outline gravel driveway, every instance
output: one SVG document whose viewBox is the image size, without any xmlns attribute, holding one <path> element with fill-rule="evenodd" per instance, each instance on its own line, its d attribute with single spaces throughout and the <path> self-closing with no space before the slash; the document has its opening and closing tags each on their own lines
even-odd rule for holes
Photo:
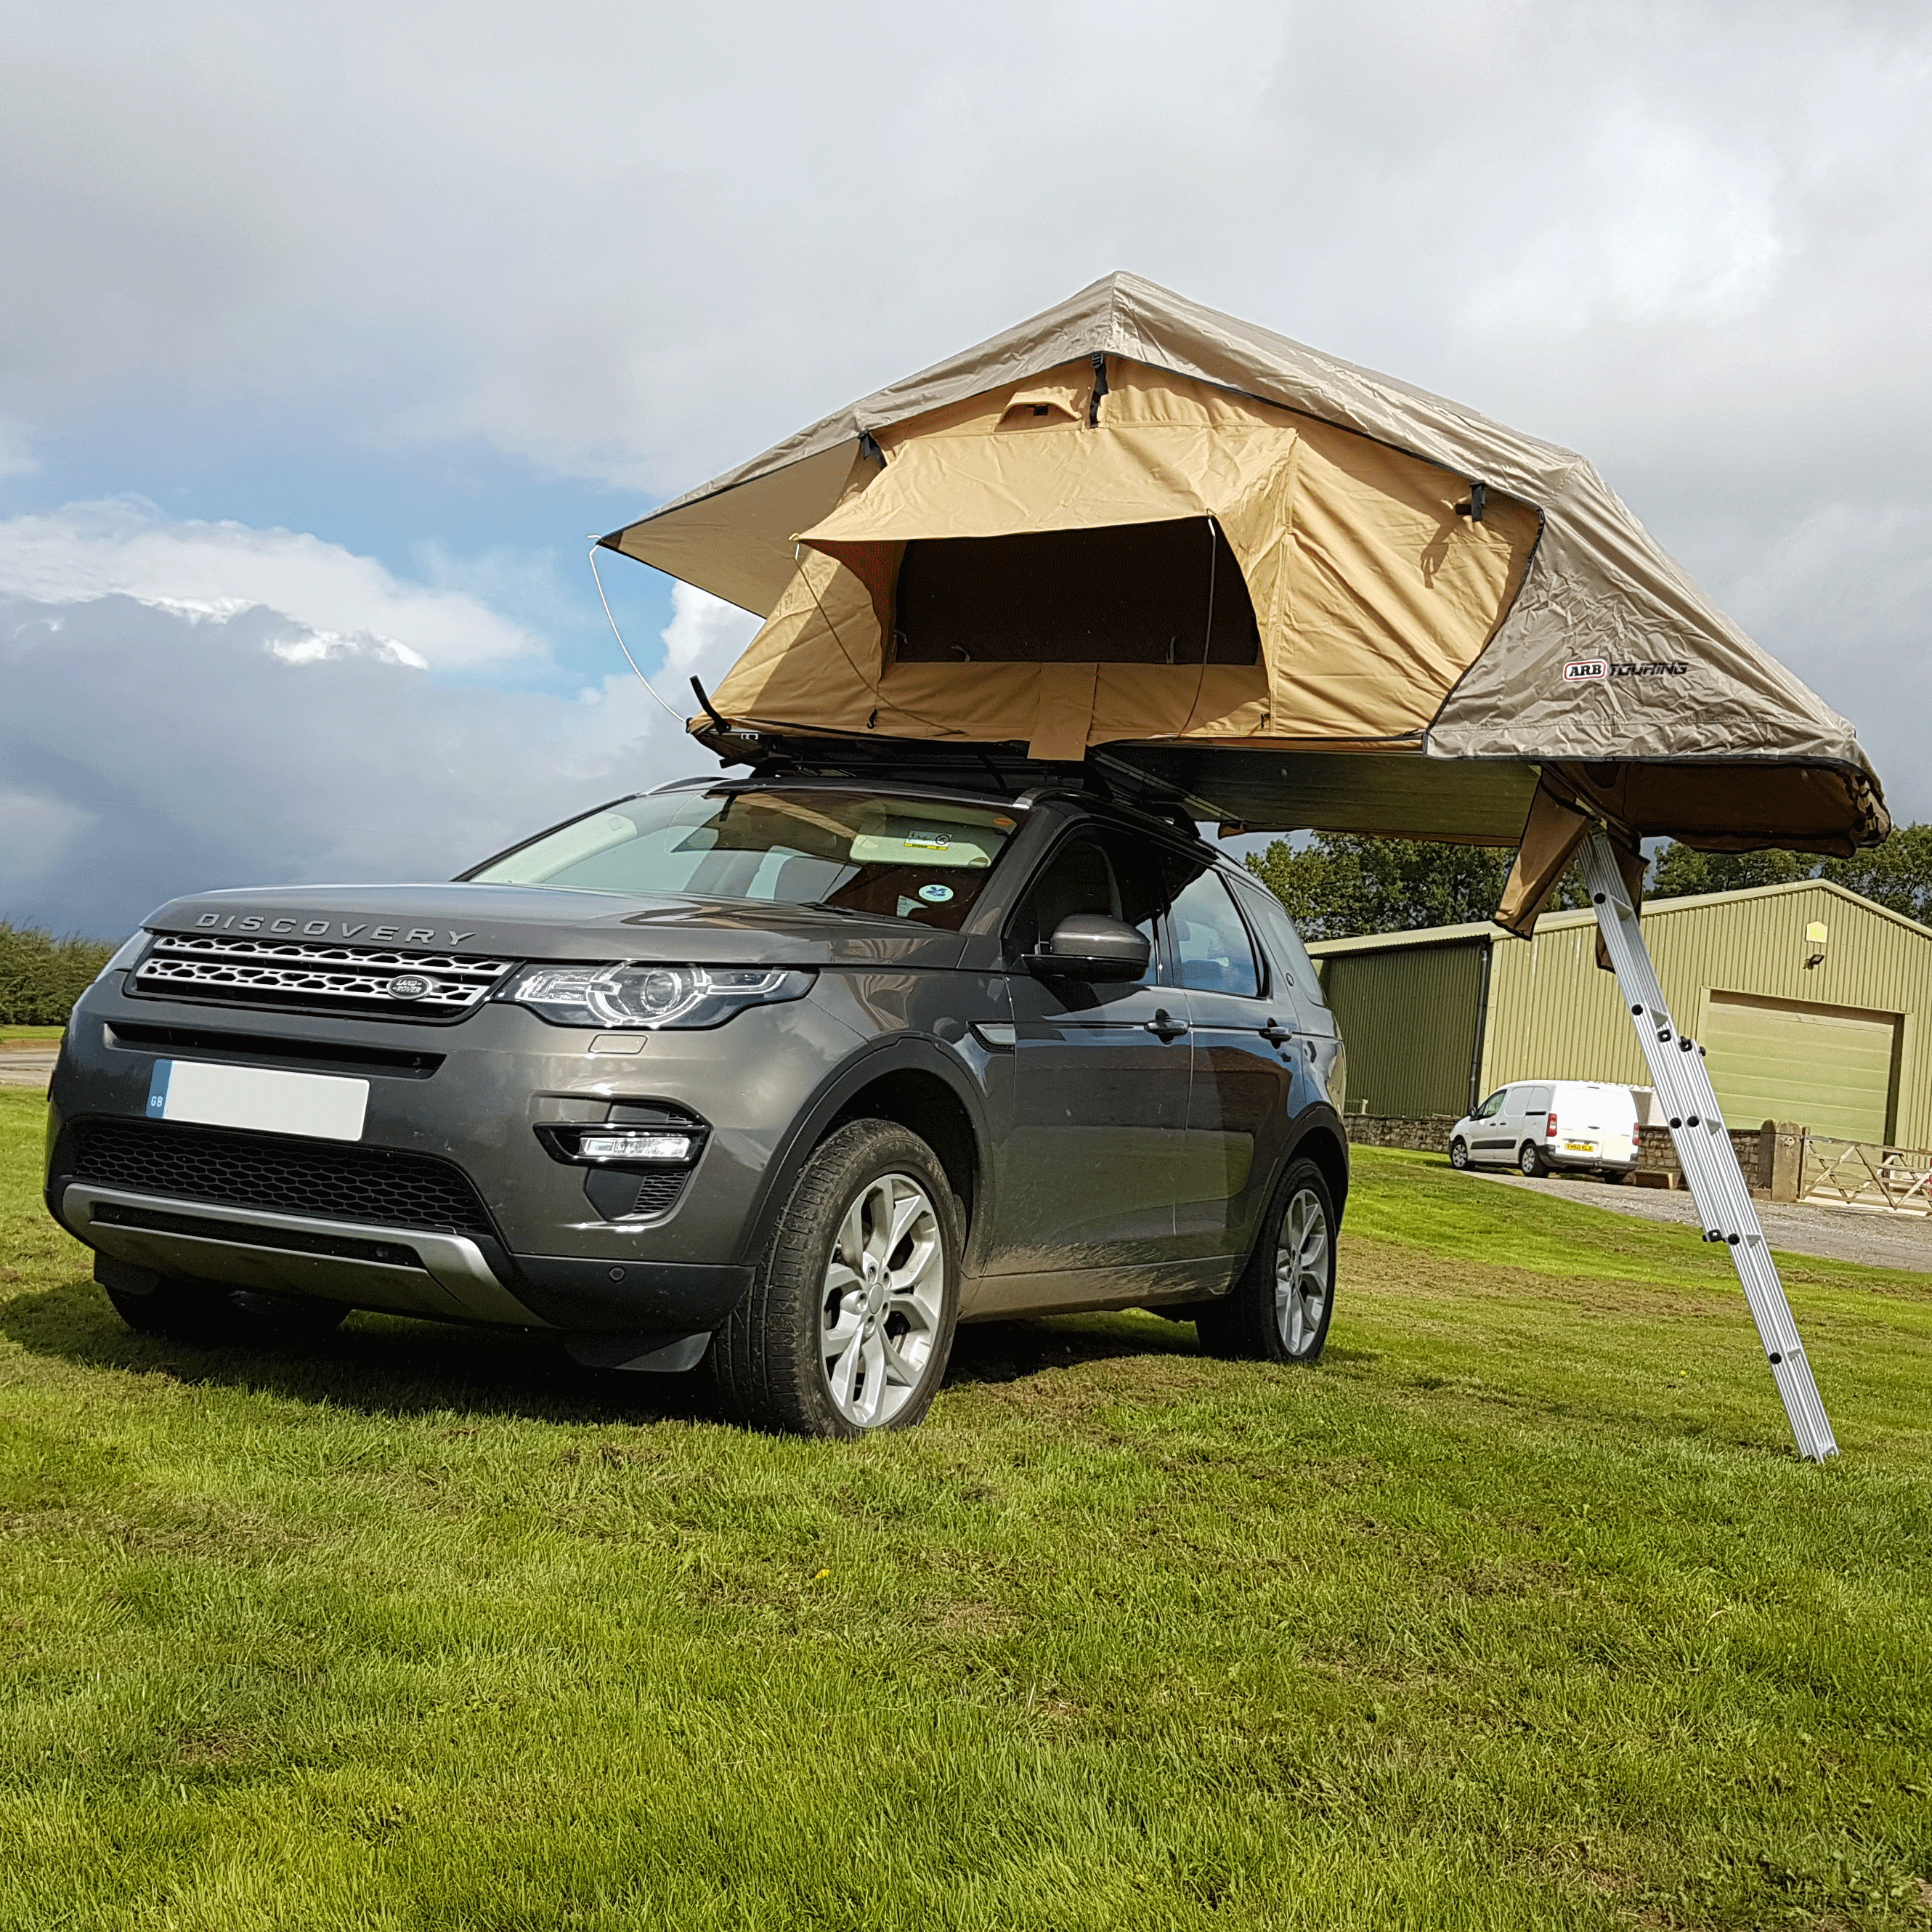
<svg viewBox="0 0 1932 1932">
<path fill-rule="evenodd" d="M 1932 1219 L 1886 1210 L 1758 1201 L 1754 1205 L 1773 1249 L 1882 1268 L 1932 1274 Z M 1702 1221 L 1694 1201 L 1688 1192 L 1604 1184 L 1580 1177 L 1532 1179 L 1511 1171 L 1469 1169 L 1466 1178 L 1546 1194 L 1612 1213 L 1697 1228 Z"/>
<path fill-rule="evenodd" d="M 57 1056 L 57 1045 L 50 1042 L 44 1049 L 36 1046 L 28 1048 L 12 1048 L 0 1052 L 0 1087 L 46 1088 L 50 1082 Z"/>
</svg>

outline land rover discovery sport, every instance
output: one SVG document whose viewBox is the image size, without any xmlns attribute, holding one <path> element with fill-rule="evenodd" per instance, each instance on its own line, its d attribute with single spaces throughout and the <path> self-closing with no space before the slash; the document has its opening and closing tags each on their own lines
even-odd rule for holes
<svg viewBox="0 0 1932 1932">
<path fill-rule="evenodd" d="M 958 1321 L 1137 1306 L 1196 1322 L 1204 1346 L 1220 1354 L 1309 1361 L 1324 1343 L 1347 1175 L 1340 1040 L 1299 937 L 1276 899 L 1199 838 L 1178 806 L 1058 790 L 794 770 L 676 783 L 564 823 L 448 884 L 209 892 L 164 905 L 76 1006 L 52 1086 L 46 1199 L 60 1223 L 95 1251 L 97 1279 L 135 1329 L 203 1339 L 329 1328 L 355 1306 L 555 1334 L 580 1362 L 652 1372 L 710 1367 L 726 1412 L 748 1424 L 833 1436 L 916 1421 L 940 1382 Z"/>
</svg>

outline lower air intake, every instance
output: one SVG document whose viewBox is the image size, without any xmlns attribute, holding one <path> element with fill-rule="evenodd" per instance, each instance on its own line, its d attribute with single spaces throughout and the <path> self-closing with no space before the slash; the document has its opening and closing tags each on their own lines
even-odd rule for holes
<svg viewBox="0 0 1932 1932">
<path fill-rule="evenodd" d="M 495 1231 L 474 1186 L 459 1168 L 434 1157 L 394 1150 L 148 1123 L 91 1120 L 76 1124 L 75 1178 L 132 1191 L 307 1216 L 491 1237 Z"/>
</svg>

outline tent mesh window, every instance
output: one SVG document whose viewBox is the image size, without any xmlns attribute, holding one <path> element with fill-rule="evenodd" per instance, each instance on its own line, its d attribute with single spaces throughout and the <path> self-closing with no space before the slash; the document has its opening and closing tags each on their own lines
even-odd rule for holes
<svg viewBox="0 0 1932 1932">
<path fill-rule="evenodd" d="M 921 539 L 908 542 L 898 576 L 893 656 L 901 663 L 1006 662 L 1251 665 L 1260 661 L 1258 626 L 1244 574 L 1217 523 L 1203 518 L 998 537 Z"/>
</svg>

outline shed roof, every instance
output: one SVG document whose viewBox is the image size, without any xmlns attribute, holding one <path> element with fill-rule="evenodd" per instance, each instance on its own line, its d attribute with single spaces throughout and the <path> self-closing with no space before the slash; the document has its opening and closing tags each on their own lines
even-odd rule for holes
<svg viewBox="0 0 1932 1932">
<path fill-rule="evenodd" d="M 1816 878 L 1725 892 L 1644 901 L 1641 916 L 1646 922 L 1676 914 L 1697 911 L 1808 892 L 1821 892 L 1925 939 L 1932 940 L 1932 929 L 1832 881 Z M 1307 951 L 1316 958 L 1353 952 L 1367 952 L 1504 937 L 1493 922 L 1481 922 L 1307 943 Z M 1535 934 L 1596 925 L 1594 911 L 1581 909 L 1542 914 L 1535 921 Z"/>
</svg>

